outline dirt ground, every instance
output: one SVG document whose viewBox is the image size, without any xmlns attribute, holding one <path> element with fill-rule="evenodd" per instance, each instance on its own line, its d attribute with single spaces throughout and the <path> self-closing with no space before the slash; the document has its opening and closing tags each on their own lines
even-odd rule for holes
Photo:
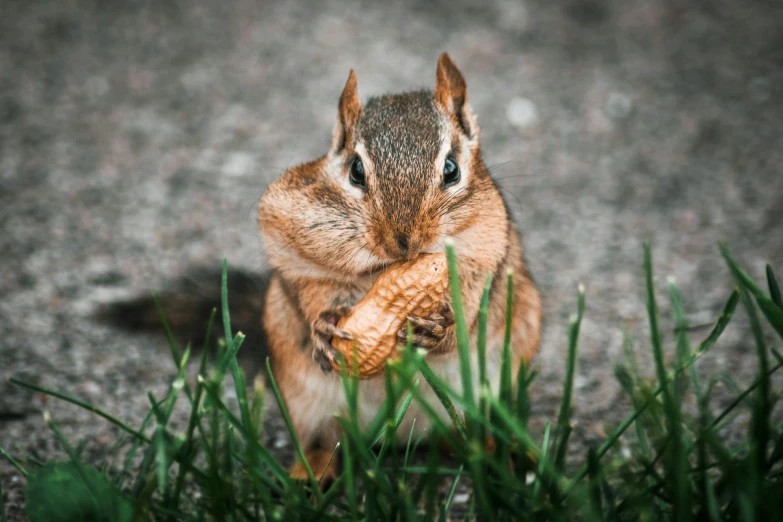
<svg viewBox="0 0 783 522">
<path fill-rule="evenodd" d="M 352 67 L 357 72 L 362 97 L 392 91 L 434 86 L 437 55 L 448 50 L 468 80 L 470 102 L 479 118 L 484 153 L 520 224 L 530 267 L 545 298 L 545 337 L 536 364 L 542 370 L 534 390 L 536 429 L 552 418 L 559 402 L 568 317 L 575 309 L 576 284 L 584 282 L 588 294 L 574 397 L 576 441 L 589 444 L 628 408 L 611 372 L 621 353 L 623 330 L 633 332 L 640 351 L 648 351 L 641 264 L 643 239 L 653 242 L 657 284 L 667 339 L 672 340 L 666 281 L 672 274 L 682 287 L 686 309 L 695 324 L 716 318 L 733 285 L 716 247 L 724 239 L 754 276 L 761 276 L 766 261 L 783 273 L 783 4 L 773 1 L 499 0 L 471 5 L 469 2 L 0 2 L 0 445 L 16 457 L 41 459 L 63 456 L 44 424 L 41 411 L 48 410 L 74 444 L 83 443 L 86 457 L 101 464 L 117 435 L 106 421 L 6 382 L 14 376 L 71 393 L 95 403 L 136 426 L 148 408 L 146 391 L 162 394 L 173 375 L 164 338 L 144 328 L 124 328 L 96 318 L 95 311 L 112 303 L 191 283 L 190 295 L 202 295 L 199 284 L 215 285 L 221 258 L 247 278 L 236 281 L 247 317 L 255 317 L 266 260 L 256 233 L 254 208 L 266 185 L 287 167 L 326 152 L 335 118 L 337 98 Z M 708 371 L 730 369 L 739 382 L 746 382 L 756 367 L 743 313 L 739 315 L 701 367 Z M 11 520 L 24 520 L 20 510 L 24 481 L 5 461 L 0 461 L 0 480 Z M 267 441 L 285 459 L 291 448 L 274 410 L 268 416 Z M 126 327 L 150 309 L 120 308 Z M 252 346 L 243 355 L 252 373 L 262 356 Z"/>
</svg>

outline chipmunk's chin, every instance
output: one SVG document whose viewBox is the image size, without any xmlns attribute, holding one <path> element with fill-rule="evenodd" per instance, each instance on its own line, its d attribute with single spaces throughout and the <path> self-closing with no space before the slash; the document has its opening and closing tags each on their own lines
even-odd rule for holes
<svg viewBox="0 0 783 522">
<path fill-rule="evenodd" d="M 358 275 L 363 277 L 366 276 L 370 276 L 378 274 L 387 268 L 392 262 L 388 261 L 389 262 L 381 262 L 375 263 L 359 271 Z"/>
<path fill-rule="evenodd" d="M 445 250 L 445 244 L 442 240 L 432 244 L 428 247 L 422 250 L 419 255 L 424 254 L 428 254 L 443 253 Z"/>
<path fill-rule="evenodd" d="M 418 248 L 414 251 L 410 251 L 403 255 L 391 255 L 383 249 L 374 247 L 373 252 L 378 251 L 382 252 L 381 255 L 375 254 L 356 273 L 360 276 L 368 276 L 377 275 L 394 263 L 411 261 L 425 254 L 440 253 L 444 253 L 444 245 L 442 241 L 433 241 L 426 244 L 424 248 Z"/>
<path fill-rule="evenodd" d="M 367 276 L 376 275 L 383 271 L 391 265 L 395 263 L 411 261 L 425 254 L 442 253 L 444 249 L 438 245 L 433 245 L 432 247 L 419 251 L 414 254 L 407 255 L 394 258 L 390 257 L 382 261 L 379 261 L 368 266 L 359 272 L 358 275 L 363 276 Z"/>
</svg>

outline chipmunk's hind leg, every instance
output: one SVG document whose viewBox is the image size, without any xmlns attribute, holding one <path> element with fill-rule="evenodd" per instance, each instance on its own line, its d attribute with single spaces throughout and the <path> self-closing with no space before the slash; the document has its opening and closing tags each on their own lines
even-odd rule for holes
<svg viewBox="0 0 783 522">
<path fill-rule="evenodd" d="M 305 456 L 321 489 L 325 491 L 335 481 L 338 475 L 338 456 L 335 449 L 329 450 L 321 448 L 313 448 L 305 452 Z M 301 461 L 297 461 L 289 470 L 289 474 L 292 479 L 297 480 L 307 481 L 308 477 L 304 466 Z"/>
<path fill-rule="evenodd" d="M 338 446 L 339 434 L 335 426 L 329 429 L 310 444 L 304 447 L 304 455 L 312 471 L 322 490 L 327 489 L 338 477 L 340 465 L 340 458 Z M 309 479 L 304 465 L 299 459 L 289 470 L 289 474 L 292 479 L 305 481 Z"/>
</svg>

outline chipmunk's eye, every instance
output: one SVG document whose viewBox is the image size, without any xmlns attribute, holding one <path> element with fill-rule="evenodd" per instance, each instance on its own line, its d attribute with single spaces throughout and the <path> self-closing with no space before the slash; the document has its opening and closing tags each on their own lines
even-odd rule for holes
<svg viewBox="0 0 783 522">
<path fill-rule="evenodd" d="M 458 167 L 456 163 L 452 157 L 447 157 L 445 161 L 443 172 L 443 186 L 448 187 L 457 184 L 460 180 L 460 172 Z"/>
<path fill-rule="evenodd" d="M 350 174 L 349 178 L 351 183 L 352 184 L 359 187 L 365 187 L 366 184 L 365 173 L 362 160 L 358 157 L 353 160 L 350 169 Z"/>
</svg>

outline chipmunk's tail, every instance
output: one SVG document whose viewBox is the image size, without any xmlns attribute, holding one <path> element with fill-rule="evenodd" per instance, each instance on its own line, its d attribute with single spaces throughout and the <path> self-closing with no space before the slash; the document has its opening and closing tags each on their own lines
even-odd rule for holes
<svg viewBox="0 0 783 522">
<path fill-rule="evenodd" d="M 130 332 L 145 332 L 164 335 L 165 330 L 153 298 L 155 293 L 174 337 L 182 347 L 189 343 L 195 349 L 200 349 L 204 342 L 211 313 L 216 310 L 210 342 L 210 347 L 224 335 L 221 310 L 221 271 L 219 267 L 211 268 L 194 266 L 187 270 L 184 276 L 166 283 L 162 289 L 153 289 L 148 294 L 127 300 L 111 302 L 101 307 L 96 314 L 96 319 L 102 322 Z M 229 313 L 233 332 L 243 332 L 246 337 L 239 354 L 242 361 L 253 361 L 260 364 L 267 353 L 265 335 L 261 324 L 265 294 L 271 274 L 267 272 L 257 273 L 233 269 L 228 274 Z"/>
</svg>

